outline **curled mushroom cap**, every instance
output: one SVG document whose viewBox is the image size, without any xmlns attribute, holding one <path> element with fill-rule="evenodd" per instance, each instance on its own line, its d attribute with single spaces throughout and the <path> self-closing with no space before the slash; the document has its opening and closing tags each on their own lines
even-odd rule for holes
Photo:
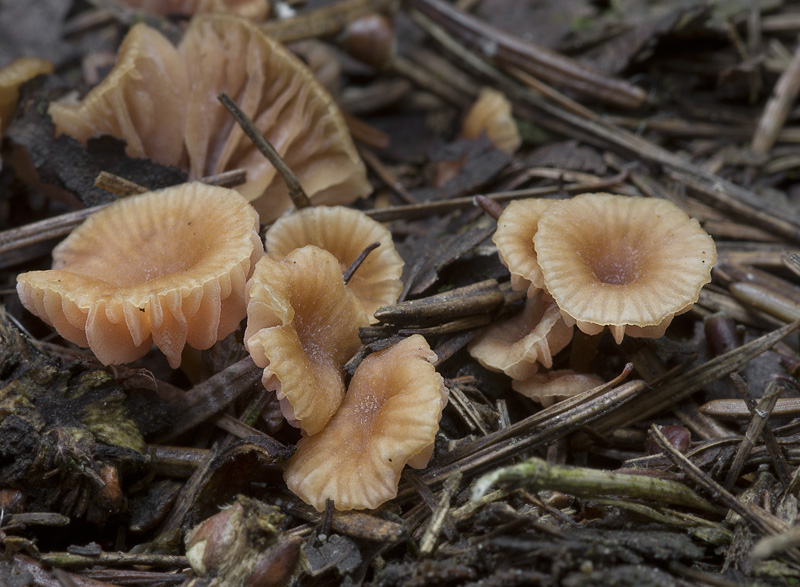
<svg viewBox="0 0 800 587">
<path fill-rule="evenodd" d="M 503 93 L 491 88 L 486 87 L 481 89 L 477 100 L 466 115 L 462 128 L 462 135 L 468 139 L 477 138 L 481 133 L 485 133 L 497 149 L 512 155 L 520 147 L 521 139 L 516 123 L 513 119 L 511 105 Z"/>
<path fill-rule="evenodd" d="M 523 380 L 528 378 L 538 371 L 538 366 L 552 367 L 552 356 L 567 346 L 572 338 L 572 326 L 566 325 L 556 304 L 547 294 L 539 290 L 534 296 L 527 299 L 522 314 L 489 326 L 471 343 L 468 349 L 470 354 L 487 369 L 505 373 L 514 379 Z"/>
<path fill-rule="evenodd" d="M 357 210 L 339 206 L 330 207 L 316 206 L 303 209 L 278 219 L 267 232 L 265 238 L 267 253 L 272 259 L 281 259 L 294 249 L 307 245 L 315 245 L 332 253 L 339 262 L 342 271 L 346 270 L 369 245 L 379 241 L 380 246 L 371 252 L 353 275 L 347 286 L 357 297 L 370 317 L 381 306 L 396 303 L 403 286 L 400 279 L 404 263 L 394 246 L 391 234 L 384 226 Z"/>
<path fill-rule="evenodd" d="M 284 477 L 290 490 L 321 512 L 328 498 L 334 500 L 335 508 L 341 510 L 375 508 L 396 495 L 401 471 L 406 464 L 419 468 L 425 467 L 430 458 L 442 411 L 447 399 L 447 392 L 442 379 L 431 363 L 436 358 L 424 338 L 419 335 L 413 335 L 394 346 L 369 356 L 357 367 L 342 405 L 325 428 L 318 434 L 300 439 L 293 457 L 288 461 Z"/>
<path fill-rule="evenodd" d="M 184 136 L 185 117 L 181 115 L 189 88 L 184 66 L 178 52 L 166 38 L 157 31 L 143 24 L 136 24 L 127 34 L 119 50 L 116 63 L 107 77 L 78 103 L 59 101 L 51 103 L 48 111 L 54 122 L 58 134 L 65 133 L 85 143 L 91 137 L 107 134 L 127 141 L 126 152 L 130 157 L 149 158 L 165 165 L 181 165 L 184 158 Z"/>
<path fill-rule="evenodd" d="M 25 82 L 40 74 L 53 72 L 53 64 L 44 59 L 32 57 L 21 57 L 0 68 L 0 136 L 7 127 L 17 105 L 19 94 L 19 87 Z"/>
<path fill-rule="evenodd" d="M 675 205 L 665 200 L 598 193 L 578 196 L 552 206 L 540 217 L 534 243 L 546 287 L 560 308 L 567 322 L 574 323 L 585 333 L 597 334 L 607 325 L 619 344 L 624 335 L 651 337 L 661 336 L 675 315 L 687 311 L 697 301 L 700 289 L 710 281 L 710 272 L 716 261 L 716 249 L 713 241 L 697 222 Z"/>
<path fill-rule="evenodd" d="M 512 288 L 516 290 L 528 289 L 531 297 L 535 291 L 544 287 L 544 280 L 537 259 L 533 238 L 537 231 L 539 218 L 554 202 L 553 200 L 537 199 L 526 199 L 511 201 L 498 219 L 497 228 L 493 237 L 493 241 L 497 247 L 500 259 L 509 268 Z"/>
<path fill-rule="evenodd" d="M 18 276 L 17 290 L 24 306 L 57 329 L 62 337 L 80 346 L 89 347 L 103 364 L 127 363 L 143 356 L 154 341 L 174 368 L 180 364 L 182 350 L 186 343 L 203 350 L 234 330 L 245 315 L 245 284 L 263 250 L 257 233 L 258 217 L 246 200 L 232 190 L 193 183 L 122 199 L 95 213 L 53 250 L 53 270 L 29 272 Z"/>
<path fill-rule="evenodd" d="M 357 328 L 369 324 L 368 318 L 351 292 L 345 288 L 338 262 L 329 252 L 314 246 L 307 246 L 295 250 L 278 262 L 266 256 L 260 260 L 247 287 L 248 300 L 245 345 L 258 366 L 264 368 L 263 384 L 267 390 L 276 390 L 285 418 L 308 434 L 316 434 L 324 427 L 341 403 L 345 390 L 343 366 L 361 346 Z"/>
<path fill-rule="evenodd" d="M 331 97 L 302 62 L 247 19 L 227 14 L 202 14 L 193 18 L 177 50 L 157 31 L 143 24 L 135 25 L 124 39 L 114 70 L 79 103 L 53 102 L 49 110 L 59 133 L 67 133 L 84 142 L 92 136 L 107 134 L 126 140 L 129 156 L 150 158 L 158 162 L 188 168 L 192 179 L 240 168 L 247 169 L 247 182 L 235 188 L 252 202 L 264 222 L 271 221 L 291 206 L 287 186 L 269 162 L 256 148 L 216 98 L 224 90 L 253 121 L 285 161 L 315 204 L 351 203 L 371 190 L 364 165 L 355 149 L 344 119 Z"/>
<path fill-rule="evenodd" d="M 266 0 L 123 0 L 127 6 L 161 15 L 189 15 L 197 13 L 218 12 L 225 12 L 235 14 L 256 21 L 263 21 L 268 16 L 270 9 L 270 2 Z"/>
</svg>

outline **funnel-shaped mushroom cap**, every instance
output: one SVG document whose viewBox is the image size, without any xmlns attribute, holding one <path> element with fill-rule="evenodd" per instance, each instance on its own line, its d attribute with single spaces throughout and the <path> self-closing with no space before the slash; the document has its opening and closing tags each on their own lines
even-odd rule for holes
<svg viewBox="0 0 800 587">
<path fill-rule="evenodd" d="M 598 375 L 577 373 L 570 370 L 558 370 L 545 373 L 537 373 L 522 381 L 512 381 L 512 389 L 540 403 L 544 408 L 552 405 L 558 400 L 574 396 L 599 386 L 605 383 Z"/>
<path fill-rule="evenodd" d="M 286 418 L 309 435 L 319 432 L 338 408 L 345 391 L 343 366 L 360 347 L 358 328 L 369 324 L 368 318 L 351 292 L 345 288 L 338 262 L 330 253 L 313 245 L 294 250 L 280 262 L 265 257 L 260 260 L 247 287 L 248 300 L 245 345 L 258 366 L 264 368 L 263 384 L 269 390 L 275 390 Z"/>
<path fill-rule="evenodd" d="M 481 89 L 477 100 L 466 115 L 462 128 L 463 137 L 471 139 L 477 138 L 481 133 L 485 133 L 496 148 L 509 154 L 514 154 L 521 144 L 521 138 L 516 123 L 513 118 L 511 105 L 503 93 L 491 88 L 486 87 Z"/>
<path fill-rule="evenodd" d="M 534 243 L 546 287 L 559 306 L 568 323 L 576 323 L 580 330 L 589 334 L 599 333 L 607 324 L 618 344 L 625 335 L 652 337 L 662 336 L 674 315 L 687 311 L 697 301 L 700 289 L 710 281 L 710 272 L 716 261 L 716 249 L 713 241 L 697 222 L 675 205 L 665 200 L 598 193 L 581 195 L 552 206 L 540 217 Z"/>
<path fill-rule="evenodd" d="M 278 219 L 267 232 L 265 238 L 267 253 L 272 259 L 281 259 L 294 249 L 307 245 L 315 245 L 332 253 L 338 260 L 342 271 L 346 270 L 369 245 L 379 241 L 380 246 L 371 252 L 353 275 L 347 286 L 357 297 L 370 317 L 381 306 L 396 303 L 403 286 L 400 279 L 404 263 L 394 246 L 391 234 L 387 229 L 358 210 L 342 207 L 331 207 L 317 206 L 303 209 Z"/>
<path fill-rule="evenodd" d="M 509 269 L 512 288 L 516 290 L 529 289 L 528 295 L 533 296 L 536 290 L 545 287 L 533 242 L 533 238 L 537 230 L 539 218 L 554 202 L 553 200 L 537 199 L 525 199 L 510 202 L 499 218 L 493 240 L 497 247 L 500 259 Z"/>
<path fill-rule="evenodd" d="M 242 167 L 247 169 L 247 182 L 238 188 L 254 205 L 264 222 L 271 221 L 291 206 L 285 182 L 239 127 L 215 97 L 224 90 L 253 121 L 297 176 L 302 186 L 314 203 L 351 203 L 371 190 L 366 178 L 365 168 L 354 146 L 344 119 L 331 97 L 301 61 L 246 20 L 227 15 L 202 15 L 194 18 L 180 45 L 180 51 L 186 63 L 191 87 L 187 102 L 188 112 L 186 139 L 193 177 L 200 177 Z"/>
<path fill-rule="evenodd" d="M 25 82 L 40 74 L 53 72 L 53 64 L 44 59 L 32 57 L 21 57 L 0 68 L 0 136 L 7 127 L 17 105 L 19 94 L 19 87 Z"/>
<path fill-rule="evenodd" d="M 527 299 L 522 314 L 489 326 L 469 345 L 469 353 L 486 368 L 495 371 L 502 371 L 514 379 L 526 379 L 536 373 L 540 364 L 548 368 L 552 367 L 552 356 L 568 345 L 572 337 L 572 326 L 566 326 L 556 303 L 546 294 L 540 290 L 532 297 Z"/>
<path fill-rule="evenodd" d="M 184 117 L 182 113 L 189 88 L 184 65 L 175 47 L 157 31 L 143 24 L 137 24 L 129 31 L 119 50 L 116 64 L 106 78 L 88 93 L 80 103 L 51 102 L 49 110 L 58 134 L 65 133 L 85 143 L 91 137 L 107 134 L 127 141 L 126 152 L 131 157 L 148 158 L 166 165 L 181 165 L 183 154 Z"/>
<path fill-rule="evenodd" d="M 161 15 L 189 15 L 198 13 L 223 12 L 234 14 L 256 21 L 262 21 L 268 16 L 270 9 L 270 2 L 266 0 L 123 0 L 125 4 L 131 7 Z"/>
<path fill-rule="evenodd" d="M 369 356 L 360 364 L 353 377 L 342 405 L 328 424 L 319 434 L 300 439 L 293 457 L 288 461 L 284 476 L 290 490 L 321 512 L 328 498 L 333 499 L 337 510 L 375 508 L 396 495 L 401 471 L 406 464 L 419 468 L 426 466 L 433 449 L 433 444 L 447 395 L 442 378 L 431 363 L 436 357 L 422 336 L 414 335 L 394 346 Z"/>
<path fill-rule="evenodd" d="M 89 347 L 103 364 L 127 363 L 143 356 L 154 342 L 164 352 L 173 368 L 180 364 L 182 350 L 186 343 L 204 350 L 234 330 L 245 315 L 245 285 L 257 259 L 263 254 L 258 232 L 258 216 L 244 198 L 232 190 L 193 183 L 122 199 L 94 214 L 53 250 L 53 270 L 29 272 L 18 276 L 18 294 L 26 308 L 55 327 L 61 336 L 80 346 Z"/>
</svg>

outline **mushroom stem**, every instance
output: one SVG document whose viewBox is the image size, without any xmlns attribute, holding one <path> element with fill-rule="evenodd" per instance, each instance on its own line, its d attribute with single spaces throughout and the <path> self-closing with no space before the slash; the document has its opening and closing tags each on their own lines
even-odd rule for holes
<svg viewBox="0 0 800 587">
<path fill-rule="evenodd" d="M 283 160 L 276 150 L 256 127 L 252 121 L 235 103 L 224 91 L 218 94 L 218 99 L 229 112 L 258 149 L 270 162 L 283 177 L 287 185 L 289 196 L 297 210 L 311 206 L 309 198 L 303 189 L 296 175 Z"/>
<path fill-rule="evenodd" d="M 380 246 L 380 242 L 376 241 L 366 247 L 350 265 L 343 274 L 343 278 L 345 285 L 347 285 L 357 270 L 371 252 Z"/>
</svg>

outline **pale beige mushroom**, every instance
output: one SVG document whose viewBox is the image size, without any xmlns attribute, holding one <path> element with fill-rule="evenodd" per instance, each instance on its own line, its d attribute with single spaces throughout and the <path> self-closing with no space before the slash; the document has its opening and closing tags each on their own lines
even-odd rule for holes
<svg viewBox="0 0 800 587">
<path fill-rule="evenodd" d="M 316 205 L 350 203 L 371 191 L 364 166 L 354 146 L 346 124 L 336 104 L 301 61 L 247 19 L 225 14 L 202 14 L 193 18 L 177 50 L 158 32 L 141 23 L 132 28 L 122 45 L 117 63 L 108 76 L 79 103 L 53 102 L 49 110 L 58 131 L 83 140 L 106 133 L 126 141 L 129 156 L 152 158 L 156 162 L 188 168 L 192 179 L 241 168 L 247 169 L 247 182 L 235 188 L 254 204 L 263 222 L 270 222 L 291 206 L 286 184 L 216 98 L 220 92 L 226 92 L 265 135 L 298 178 L 305 191 Z"/>
<path fill-rule="evenodd" d="M 396 496 L 401 472 L 406 464 L 416 468 L 425 467 L 431 456 L 441 414 L 447 400 L 447 392 L 442 379 L 432 364 L 436 357 L 422 336 L 413 335 L 392 347 L 369 356 L 357 368 L 341 406 L 329 423 L 319 434 L 302 438 L 293 457 L 287 462 L 284 477 L 290 490 L 319 511 L 325 508 L 326 499 L 332 499 L 337 510 L 375 508 Z"/>
<path fill-rule="evenodd" d="M 315 246 L 306 246 L 293 251 L 278 262 L 266 256 L 260 260 L 247 287 L 248 304 L 247 309 L 248 320 L 245 335 L 245 345 L 258 366 L 264 368 L 263 382 L 266 389 L 275 391 L 281 402 L 281 408 L 288 421 L 310 435 L 318 433 L 337 410 L 345 393 L 343 366 L 360 347 L 358 328 L 369 323 L 368 317 L 352 293 L 345 288 L 339 264 L 332 254 Z"/>
<path fill-rule="evenodd" d="M 187 344 L 199 349 L 208 348 L 234 330 L 245 315 L 245 284 L 263 250 L 258 234 L 258 216 L 244 198 L 232 190 L 193 183 L 122 199 L 92 215 L 53 250 L 53 270 L 28 272 L 18 276 L 17 291 L 24 306 L 57 329 L 62 337 L 80 346 L 89 347 L 103 364 L 127 363 L 144 355 L 154 342 L 167 357 L 172 367 L 180 365 L 182 348 Z"/>
<path fill-rule="evenodd" d="M 701 289 L 711 279 L 710 272 L 716 261 L 716 249 L 712 239 L 697 222 L 675 205 L 665 200 L 598 193 L 581 195 L 552 205 L 540 217 L 534 243 L 545 286 L 555 300 L 568 324 L 575 324 L 586 334 L 598 334 L 607 325 L 618 344 L 624 336 L 661 337 L 674 316 L 689 310 L 697 300 Z"/>
<path fill-rule="evenodd" d="M 466 138 L 473 139 L 485 133 L 496 148 L 510 155 L 514 155 L 521 143 L 521 138 L 516 123 L 513 119 L 511 105 L 503 93 L 491 88 L 485 87 L 480 90 L 478 98 L 467 114 L 462 126 L 462 135 Z"/>
<path fill-rule="evenodd" d="M 265 238 L 267 253 L 272 259 L 281 259 L 295 249 L 307 245 L 315 245 L 332 253 L 339 262 L 343 273 L 367 247 L 376 242 L 381 244 L 369 254 L 353 275 L 347 286 L 358 298 L 371 319 L 378 307 L 395 303 L 404 287 L 400 279 L 404 263 L 394 246 L 391 234 L 384 226 L 357 210 L 338 206 L 332 207 L 317 206 L 304 209 L 279 218 L 267 232 Z"/>
<path fill-rule="evenodd" d="M 532 297 L 538 289 L 544 288 L 544 281 L 538 262 L 533 242 L 538 226 L 539 218 L 554 202 L 553 200 L 539 199 L 525 199 L 511 201 L 498 219 L 493 241 L 497 247 L 500 260 L 509 268 L 512 288 L 516 290 L 528 289 L 528 295 Z"/>
<path fill-rule="evenodd" d="M 528 378 L 538 371 L 540 365 L 548 368 L 552 367 L 552 356 L 567 346 L 572 338 L 572 326 L 568 326 L 564 323 L 559 308 L 547 294 L 540 290 L 532 297 L 527 299 L 522 313 L 489 326 L 480 333 L 467 348 L 471 356 L 487 369 L 505 373 L 514 379 L 523 380 Z"/>
</svg>

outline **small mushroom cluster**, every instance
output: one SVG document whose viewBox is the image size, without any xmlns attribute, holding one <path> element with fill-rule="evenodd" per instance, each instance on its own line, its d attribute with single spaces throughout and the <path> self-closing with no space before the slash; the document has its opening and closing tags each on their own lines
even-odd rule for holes
<svg viewBox="0 0 800 587">
<path fill-rule="evenodd" d="M 529 296 L 522 316 L 490 327 L 471 344 L 470 352 L 484 367 L 506 373 L 514 379 L 513 388 L 539 400 L 542 396 L 536 386 L 538 365 L 552 368 L 552 355 L 568 345 L 573 325 L 589 335 L 598 334 L 607 326 L 618 344 L 625 335 L 637 337 L 661 337 L 675 316 L 689 310 L 698 298 L 700 290 L 708 281 L 717 256 L 714 242 L 695 220 L 669 201 L 594 192 L 559 201 L 533 199 L 511 202 L 500 217 L 494 238 L 501 260 L 509 268 L 513 289 L 527 289 Z"/>
<path fill-rule="evenodd" d="M 126 154 L 187 169 L 193 179 L 241 168 L 247 170 L 247 181 L 236 188 L 254 205 L 264 223 L 272 221 L 291 206 L 286 185 L 216 98 L 222 90 L 235 100 L 297 176 L 305 191 L 315 204 L 349 204 L 370 191 L 363 162 L 358 155 L 341 112 L 328 93 L 299 59 L 246 19 L 227 14 L 204 14 L 193 17 L 177 49 L 158 31 L 140 23 L 131 28 L 120 48 L 116 64 L 108 76 L 79 102 L 65 100 L 51 103 L 49 110 L 58 134 L 65 133 L 85 142 L 91 137 L 108 134 L 127 141 Z"/>
<path fill-rule="evenodd" d="M 245 344 L 256 364 L 264 369 L 263 383 L 267 389 L 275 391 L 287 420 L 303 431 L 294 456 L 288 461 L 284 476 L 290 490 L 321 512 L 330 498 L 338 510 L 374 508 L 395 496 L 403 466 L 424 467 L 431 456 L 438 423 L 448 396 L 442 379 L 432 364 L 436 357 L 423 337 L 415 335 L 364 359 L 356 369 L 346 393 L 344 366 L 360 347 L 359 327 L 368 325 L 377 306 L 394 303 L 400 292 L 402 263 L 385 228 L 354 209 L 321 207 L 305 209 L 277 221 L 266 234 L 267 254 L 260 260 L 247 286 L 248 316 Z M 374 254 L 370 253 L 346 286 L 341 273 L 367 246 L 375 242 L 380 243 Z"/>
</svg>

